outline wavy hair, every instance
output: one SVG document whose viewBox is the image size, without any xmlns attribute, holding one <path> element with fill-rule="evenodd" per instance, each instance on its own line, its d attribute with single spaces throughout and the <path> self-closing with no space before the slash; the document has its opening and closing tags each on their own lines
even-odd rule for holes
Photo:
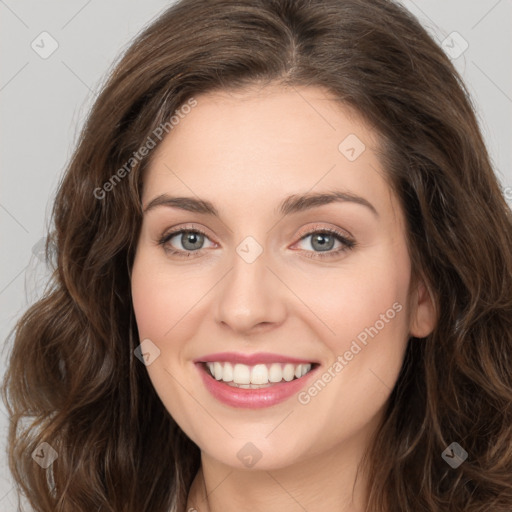
<svg viewBox="0 0 512 512">
<path fill-rule="evenodd" d="M 9 466 L 20 493 L 25 495 L 36 512 L 180 512 L 185 509 L 188 490 L 200 464 L 200 451 L 173 420 L 154 391 L 145 368 L 133 354 L 139 342 L 131 301 L 130 273 L 142 218 L 140 199 L 143 173 L 151 160 L 151 152 L 138 160 L 132 156 L 189 99 L 204 92 L 273 83 L 285 86 L 320 86 L 357 112 L 379 134 L 381 157 L 391 189 L 396 193 L 407 220 L 407 238 L 414 276 L 426 279 L 438 311 L 438 324 L 429 337 L 409 340 L 402 370 L 390 397 L 384 418 L 363 462 L 369 476 L 367 512 L 510 512 L 512 508 L 512 218 L 488 156 L 467 89 L 448 58 L 413 16 L 399 4 L 387 0 L 184 0 L 171 6 L 139 34 L 109 74 L 89 114 L 56 196 L 48 240 L 55 248 L 55 266 L 48 291 L 18 320 L 2 393 L 11 419 L 8 441 Z M 468 452 L 468 459 L 455 470 L 449 467 L 440 455 L 455 440 Z M 59 456 L 47 470 L 34 463 L 31 454 L 46 441 Z"/>
</svg>

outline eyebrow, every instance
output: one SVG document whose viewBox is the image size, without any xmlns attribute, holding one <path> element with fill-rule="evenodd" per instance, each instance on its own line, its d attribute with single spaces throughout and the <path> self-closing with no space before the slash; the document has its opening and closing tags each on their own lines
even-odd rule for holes
<svg viewBox="0 0 512 512">
<path fill-rule="evenodd" d="M 281 202 L 277 210 L 280 215 L 285 216 L 307 210 L 316 207 L 333 203 L 340 203 L 349 202 L 361 205 L 370 210 L 375 216 L 380 217 L 374 206 L 366 199 L 351 193 L 340 191 L 331 191 L 323 193 L 310 193 L 291 195 Z M 192 197 L 175 197 L 165 194 L 161 194 L 150 201 L 143 211 L 145 213 L 159 206 L 173 207 L 188 211 L 212 216 L 219 217 L 219 212 L 210 201 Z"/>
</svg>

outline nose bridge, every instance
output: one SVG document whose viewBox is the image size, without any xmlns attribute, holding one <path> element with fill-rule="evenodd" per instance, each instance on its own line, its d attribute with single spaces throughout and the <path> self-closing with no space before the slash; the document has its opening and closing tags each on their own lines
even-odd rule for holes
<svg viewBox="0 0 512 512">
<path fill-rule="evenodd" d="M 274 275 L 268 270 L 269 258 L 264 247 L 252 236 L 246 236 L 236 247 L 231 260 L 231 270 L 226 276 L 217 299 L 216 320 L 230 326 L 233 330 L 241 332 L 246 331 L 259 324 L 279 323 L 283 320 L 286 308 L 284 301 L 283 291 Z"/>
</svg>

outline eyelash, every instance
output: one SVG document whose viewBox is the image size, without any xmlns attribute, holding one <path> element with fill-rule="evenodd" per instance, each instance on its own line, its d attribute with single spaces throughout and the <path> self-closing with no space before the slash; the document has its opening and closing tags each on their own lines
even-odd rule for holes
<svg viewBox="0 0 512 512">
<path fill-rule="evenodd" d="M 305 233 L 300 237 L 299 242 L 311 235 L 318 234 L 326 234 L 333 235 L 343 246 L 333 251 L 304 251 L 306 257 L 314 259 L 324 259 L 337 256 L 346 251 L 351 250 L 356 246 L 356 242 L 348 238 L 338 231 L 334 229 L 330 228 L 315 227 Z M 205 232 L 197 228 L 181 228 L 165 234 L 157 241 L 159 245 L 163 246 L 165 251 L 171 255 L 186 258 L 190 258 L 194 254 L 198 254 L 202 249 L 195 251 L 182 251 L 164 246 L 176 235 L 184 233 L 189 233 L 200 234 L 209 238 Z"/>
</svg>

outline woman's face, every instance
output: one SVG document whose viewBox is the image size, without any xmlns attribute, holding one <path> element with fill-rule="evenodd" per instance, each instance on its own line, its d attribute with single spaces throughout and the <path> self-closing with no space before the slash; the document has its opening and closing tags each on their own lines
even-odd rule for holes
<svg viewBox="0 0 512 512">
<path fill-rule="evenodd" d="M 425 337 L 433 327 L 433 307 L 424 286 L 413 287 L 403 214 L 374 151 L 377 143 L 376 134 L 323 90 L 311 87 L 287 89 L 274 86 L 237 93 L 215 92 L 196 97 L 197 102 L 157 148 L 145 179 L 142 201 L 145 212 L 132 273 L 133 304 L 149 377 L 167 410 L 207 457 L 229 466 L 265 469 L 283 467 L 326 454 L 360 452 L 374 430 L 399 373 L 409 336 Z M 249 382 L 265 383 L 249 388 Z"/>
</svg>

